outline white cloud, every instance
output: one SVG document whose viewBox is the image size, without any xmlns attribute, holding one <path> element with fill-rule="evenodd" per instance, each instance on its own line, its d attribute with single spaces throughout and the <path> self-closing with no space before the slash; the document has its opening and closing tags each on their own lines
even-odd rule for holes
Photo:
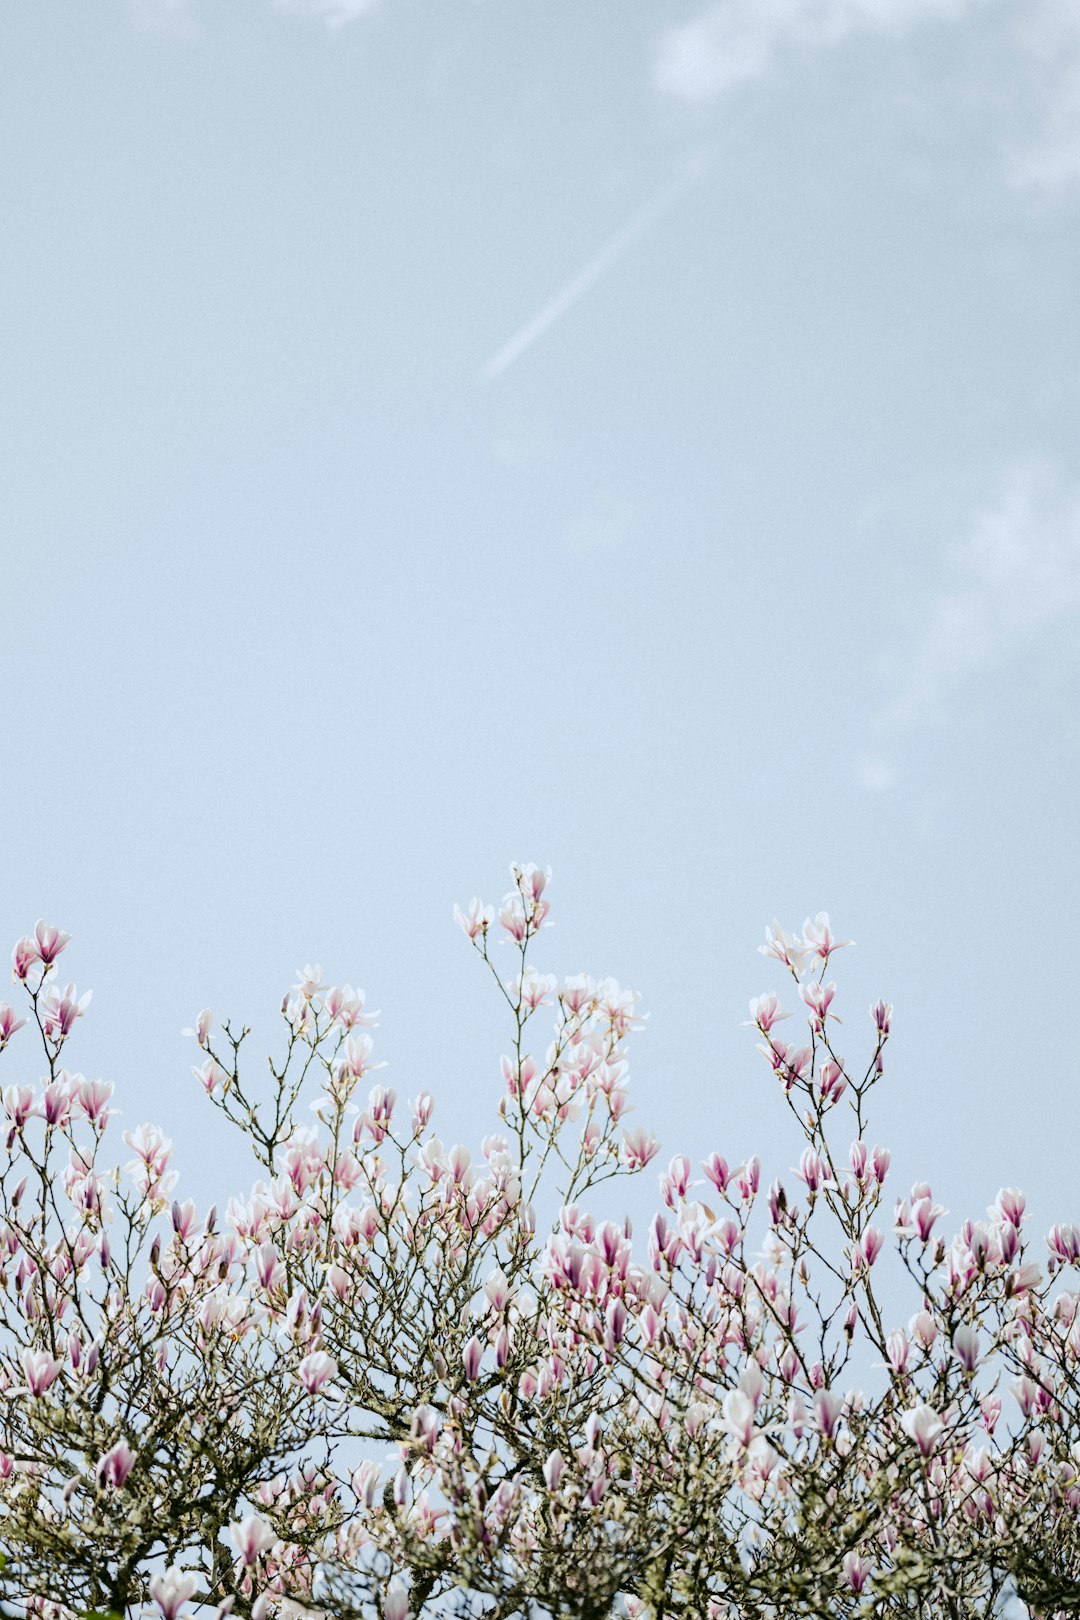
<svg viewBox="0 0 1080 1620">
<path fill-rule="evenodd" d="M 330 28 L 342 27 L 364 15 L 377 4 L 379 0 L 273 0 L 274 9 L 284 13 L 297 14 L 324 20 Z"/>
<path fill-rule="evenodd" d="M 170 33 L 182 38 L 194 38 L 199 32 L 195 0 L 128 0 L 129 12 L 133 23 L 139 28 Z M 306 17 L 322 22 L 331 29 L 340 28 L 366 14 L 378 4 L 380 0 L 268 0 L 269 8 L 279 13 Z"/>
<path fill-rule="evenodd" d="M 714 0 L 697 18 L 664 31 L 654 51 L 654 83 L 660 91 L 693 106 L 710 102 L 741 83 L 759 78 L 785 58 L 833 48 L 860 34 L 900 38 L 928 25 L 956 23 L 980 11 L 991 19 L 1000 69 L 986 103 L 1004 123 L 997 133 L 999 148 L 1011 154 L 1006 166 L 1007 179 L 1018 186 L 1052 193 L 1080 180 L 1080 0 Z"/>
<path fill-rule="evenodd" d="M 1039 107 L 1037 134 L 1028 137 L 1014 153 L 1009 175 L 1015 183 L 1053 192 L 1080 179 L 1080 0 L 1046 0 L 1023 13 L 1017 29 L 1017 42 L 1027 58 L 1027 65 Z"/>
<path fill-rule="evenodd" d="M 655 82 L 660 90 L 690 103 L 707 101 L 741 82 L 758 77 L 771 66 L 776 55 L 786 49 L 818 49 L 836 45 L 856 33 L 903 34 L 922 22 L 953 21 L 982 0 L 718 0 L 698 18 L 668 30 L 658 44 L 655 65 Z"/>
<path fill-rule="evenodd" d="M 975 517 L 968 535 L 946 554 L 946 575 L 927 603 L 920 629 L 895 661 L 891 696 L 877 718 L 877 730 L 891 736 L 922 724 L 943 720 L 960 692 L 1020 656 L 1036 655 L 1043 640 L 1055 629 L 1080 615 L 1080 489 L 1063 489 L 1043 466 L 1017 467 L 1007 478 L 998 501 Z"/>
</svg>

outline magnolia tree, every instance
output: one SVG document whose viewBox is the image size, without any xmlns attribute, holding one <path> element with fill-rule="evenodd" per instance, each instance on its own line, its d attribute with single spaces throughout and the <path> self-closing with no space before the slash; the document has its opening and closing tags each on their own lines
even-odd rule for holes
<svg viewBox="0 0 1080 1620">
<path fill-rule="evenodd" d="M 1074 1282 L 1080 1230 L 1062 1225 L 1029 1244 L 1021 1193 L 1005 1189 L 987 1216 L 948 1236 L 928 1185 L 896 1198 L 866 1112 L 882 1073 L 892 1008 L 872 1007 L 864 1060 L 855 1066 L 835 1045 L 831 960 L 840 946 L 823 914 L 796 938 L 774 923 L 763 947 L 808 1023 L 804 1044 L 787 1044 L 776 993 L 750 1007 L 768 1069 L 789 1103 L 801 1154 L 795 1179 L 764 1185 L 760 1164 L 676 1156 L 659 1177 L 660 1208 L 643 1237 L 594 1211 L 601 1183 L 642 1173 L 659 1151 L 648 1129 L 627 1125 L 627 1041 L 639 1021 L 635 997 L 610 980 L 547 975 L 532 960 L 548 911 L 546 872 L 521 866 L 499 913 L 475 900 L 459 921 L 504 1001 L 510 1036 L 493 1126 L 477 1156 L 436 1136 L 427 1093 L 406 1104 L 377 1084 L 364 995 L 305 968 L 283 1002 L 284 1051 L 255 1082 L 243 1064 L 246 1029 L 198 1016 L 199 1085 L 255 1154 L 263 1179 L 210 1211 L 175 1201 L 169 1142 L 154 1124 L 123 1132 L 122 1168 L 112 1159 L 112 1086 L 72 1072 L 71 1042 L 89 1001 L 56 970 L 69 936 L 42 924 L 13 950 L 18 1007 L 0 1006 L 0 1045 L 15 1072 L 3 1094 L 6 1158 L 0 1202 L 0 1607 L 57 1620 L 88 1613 L 406 1620 L 424 1615 L 605 1617 L 976 1616 L 1020 1599 L 1040 1614 L 1080 1614 L 1080 1312 Z M 880 1278 L 891 1254 L 910 1296 L 898 1315 Z"/>
</svg>

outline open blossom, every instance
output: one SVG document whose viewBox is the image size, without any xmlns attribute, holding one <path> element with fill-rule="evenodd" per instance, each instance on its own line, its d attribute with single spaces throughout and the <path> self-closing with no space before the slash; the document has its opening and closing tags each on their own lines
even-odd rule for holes
<svg viewBox="0 0 1080 1620">
<path fill-rule="evenodd" d="M 74 1104 L 85 1117 L 99 1127 L 103 1128 L 111 1113 L 108 1104 L 114 1092 L 113 1083 L 99 1080 L 91 1082 L 81 1078 L 74 1092 Z"/>
<path fill-rule="evenodd" d="M 31 970 L 41 959 L 36 940 L 28 936 L 23 936 L 16 944 L 12 951 L 13 975 L 18 981 L 25 982 Z"/>
<path fill-rule="evenodd" d="M 482 935 L 486 935 L 494 919 L 494 909 L 475 897 L 470 902 L 467 913 L 463 913 L 459 906 L 454 907 L 454 919 L 471 940 L 475 940 Z"/>
<path fill-rule="evenodd" d="M 365 1011 L 365 992 L 355 989 L 350 985 L 328 989 L 323 999 L 323 1006 L 331 1018 L 341 1027 L 346 1029 L 375 1027 L 379 1016 L 378 1011 L 370 1012 Z"/>
<path fill-rule="evenodd" d="M 727 1392 L 723 1400 L 722 1419 L 724 1427 L 742 1448 L 749 1447 L 754 1435 L 754 1405 L 750 1398 L 741 1390 Z"/>
<path fill-rule="evenodd" d="M 262 1554 L 268 1551 L 274 1544 L 276 1537 L 271 1527 L 263 1518 L 256 1514 L 251 1514 L 241 1521 L 233 1523 L 230 1527 L 230 1535 L 241 1561 L 247 1566 L 255 1565 Z"/>
<path fill-rule="evenodd" d="M 28 1349 L 23 1351 L 20 1360 L 29 1393 L 34 1397 L 42 1396 L 52 1386 L 63 1367 L 62 1360 L 55 1358 L 46 1351 Z"/>
<path fill-rule="evenodd" d="M 803 944 L 808 955 L 813 954 L 825 963 L 833 951 L 854 943 L 847 940 L 838 940 L 833 936 L 828 913 L 821 911 L 813 921 L 806 919 L 803 930 Z"/>
<path fill-rule="evenodd" d="M 1051 1228 L 1046 1241 L 1052 1257 L 1064 1264 L 1075 1264 L 1080 1262 L 1080 1226 L 1073 1224 L 1057 1224 Z"/>
<path fill-rule="evenodd" d="M 810 951 L 804 942 L 792 934 L 785 931 L 776 918 L 771 925 L 766 927 L 766 943 L 758 947 L 760 954 L 774 958 L 787 967 L 796 974 L 801 974 L 805 967 Z"/>
<path fill-rule="evenodd" d="M 88 991 L 79 997 L 75 983 L 69 983 L 61 990 L 53 988 L 47 991 L 42 1006 L 42 1018 L 45 1029 L 58 1042 L 67 1038 L 77 1019 L 83 1016 L 92 998 L 92 992 Z"/>
<path fill-rule="evenodd" d="M 916 1444 L 921 1454 L 924 1458 L 930 1455 L 945 1426 L 939 1414 L 928 1403 L 922 1403 L 902 1413 L 901 1424 L 905 1432 Z"/>
<path fill-rule="evenodd" d="M 622 1156 L 628 1168 L 632 1170 L 639 1170 L 645 1167 L 659 1150 L 659 1142 L 653 1134 L 642 1127 L 632 1127 L 624 1132 Z"/>
<path fill-rule="evenodd" d="M 43 964 L 50 967 L 69 942 L 71 936 L 58 928 L 48 925 L 39 919 L 35 926 L 34 936 L 38 954 Z"/>
<path fill-rule="evenodd" d="M 125 1485 L 135 1460 L 135 1455 L 125 1439 L 122 1439 L 99 1459 L 96 1471 L 98 1477 L 103 1484 L 119 1489 Z"/>
<path fill-rule="evenodd" d="M 150 1595 L 159 1608 L 163 1620 L 176 1620 L 183 1606 L 195 1593 L 198 1583 L 196 1576 L 173 1566 L 163 1574 L 152 1577 L 150 1584 Z"/>
<path fill-rule="evenodd" d="M 777 996 L 771 992 L 750 1000 L 749 1007 L 751 1017 L 750 1022 L 757 1026 L 766 1035 L 775 1023 L 792 1015 L 783 1010 Z"/>
<path fill-rule="evenodd" d="M 0 1050 L 4 1047 L 16 1032 L 28 1022 L 25 1018 L 19 1019 L 11 1006 L 4 1002 L 0 1001 Z"/>
<path fill-rule="evenodd" d="M 842 1558 L 842 1567 L 846 1578 L 853 1592 L 859 1594 L 863 1591 L 870 1574 L 870 1568 L 858 1552 L 850 1551 Z"/>
<path fill-rule="evenodd" d="M 322 970 L 321 965 L 306 964 L 297 970 L 297 978 L 291 992 L 305 1001 L 310 1001 L 327 987 L 322 980 Z"/>
<path fill-rule="evenodd" d="M 836 993 L 835 981 L 825 984 L 814 981 L 800 985 L 800 995 L 812 1014 L 812 1024 L 819 1033 L 823 1031 L 827 1017 L 837 1018 L 835 1014 L 830 1014 L 829 1009 Z"/>
<path fill-rule="evenodd" d="M 298 1373 L 301 1382 L 309 1395 L 315 1395 L 324 1387 L 327 1382 L 336 1376 L 338 1370 L 337 1361 L 324 1351 L 314 1351 L 304 1357 L 299 1366 Z"/>
<path fill-rule="evenodd" d="M 35 1117 L 41 1111 L 35 1091 L 31 1085 L 6 1087 L 2 1094 L 3 1108 L 7 1117 L 16 1128 L 21 1128 L 30 1118 Z"/>
<path fill-rule="evenodd" d="M 228 1078 L 225 1071 L 213 1057 L 207 1057 L 201 1065 L 192 1067 L 192 1073 L 202 1086 L 208 1095 L 212 1095 L 217 1089 L 225 1084 Z"/>
</svg>

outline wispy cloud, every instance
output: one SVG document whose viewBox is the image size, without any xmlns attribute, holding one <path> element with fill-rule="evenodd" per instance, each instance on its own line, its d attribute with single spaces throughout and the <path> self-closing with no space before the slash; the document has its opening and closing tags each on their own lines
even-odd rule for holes
<svg viewBox="0 0 1080 1620">
<path fill-rule="evenodd" d="M 715 0 L 696 17 L 662 32 L 654 50 L 653 75 L 656 89 L 691 106 L 707 104 L 741 84 L 761 77 L 779 63 L 839 46 L 857 35 L 901 38 L 932 25 L 956 24 L 979 13 L 990 19 L 1001 75 L 995 91 L 985 102 L 1004 125 L 995 132 L 999 149 L 1009 153 L 1005 176 L 1017 186 L 1053 192 L 1080 181 L 1080 0 Z"/>
<path fill-rule="evenodd" d="M 1080 0 L 1046 0 L 1025 10 L 1017 26 L 1017 42 L 1026 55 L 1029 74 L 1035 83 L 1039 107 L 1036 132 L 1015 145 L 1009 176 L 1016 183 L 1051 193 L 1080 180 Z"/>
<path fill-rule="evenodd" d="M 884 669 L 888 692 L 872 723 L 881 749 L 857 762 L 856 775 L 867 791 L 887 791 L 898 778 L 893 752 L 908 734 L 924 726 L 949 723 L 957 707 L 966 706 L 978 685 L 1015 659 L 1041 656 L 1044 641 L 1074 619 L 1080 627 L 1080 489 L 1064 487 L 1044 465 L 1025 464 L 1010 471 L 996 500 L 973 518 L 968 533 L 946 553 L 943 575 L 925 603 L 917 628 L 907 644 L 895 648 Z"/>
<path fill-rule="evenodd" d="M 660 90 L 692 104 L 709 100 L 737 84 L 761 76 L 784 49 L 809 50 L 834 46 L 859 33 L 903 34 L 921 23 L 955 20 L 985 0 L 719 0 L 697 18 L 668 30 L 660 39 L 655 59 L 655 82 Z"/>
<path fill-rule="evenodd" d="M 185 38 L 194 38 L 199 33 L 197 0 L 128 0 L 130 17 L 137 27 L 169 33 Z M 379 4 L 379 0 L 267 0 L 268 9 L 284 15 L 295 15 L 321 22 L 330 29 L 340 28 L 368 13 Z"/>
<path fill-rule="evenodd" d="M 680 197 L 703 176 L 707 168 L 708 158 L 699 152 L 674 179 L 658 192 L 530 319 L 485 363 L 480 372 L 480 382 L 491 382 L 505 372 L 577 303 L 662 217 Z"/>
<path fill-rule="evenodd" d="M 372 10 L 379 0 L 273 0 L 274 9 L 280 12 L 307 16 L 322 20 L 332 29 L 344 26 Z"/>
</svg>

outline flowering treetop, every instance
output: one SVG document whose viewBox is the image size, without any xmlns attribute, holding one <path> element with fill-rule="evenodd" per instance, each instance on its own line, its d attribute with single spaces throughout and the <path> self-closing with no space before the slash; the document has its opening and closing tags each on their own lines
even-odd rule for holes
<svg viewBox="0 0 1080 1620">
<path fill-rule="evenodd" d="M 517 865 L 501 909 L 476 901 L 456 917 L 494 981 L 510 1022 L 494 1120 L 478 1150 L 440 1141 L 425 1091 L 406 1105 L 380 1083 L 364 994 L 306 965 L 282 1003 L 284 1050 L 259 1080 L 245 1066 L 247 1030 L 201 1012 L 193 1027 L 199 1086 L 254 1153 L 259 1178 L 209 1211 L 176 1200 L 170 1141 L 151 1123 L 123 1132 L 125 1163 L 112 1159 L 112 1086 L 73 1071 L 71 1047 L 90 1000 L 58 971 L 69 936 L 41 923 L 12 952 L 19 1006 L 0 1005 L 0 1053 L 15 1073 L 2 1093 L 6 1159 L 0 1196 L 0 1600 L 12 1614 L 220 1615 L 420 1620 L 420 1616 L 727 1617 L 992 1615 L 1012 1592 L 1040 1613 L 1080 1614 L 1080 1312 L 1072 1278 L 1080 1257 L 1080 1229 L 1062 1225 L 1030 1244 L 1022 1194 L 1006 1188 L 987 1215 L 946 1236 L 943 1210 L 925 1183 L 895 1197 L 887 1149 L 871 1140 L 868 1105 L 882 1077 L 893 1009 L 876 1002 L 861 1064 L 837 1049 L 833 959 L 843 947 L 823 912 L 796 936 L 774 922 L 764 944 L 806 1020 L 802 1044 L 780 1038 L 789 1013 L 770 990 L 749 1007 L 762 1052 L 789 1105 L 801 1153 L 793 1180 L 764 1182 L 761 1161 L 675 1155 L 659 1175 L 660 1208 L 644 1235 L 589 1211 L 599 1185 L 644 1171 L 660 1150 L 649 1130 L 627 1124 L 627 1044 L 640 1022 L 637 998 L 610 979 L 554 976 L 533 961 L 549 908 L 547 871 Z M 896 1320 L 878 1283 L 884 1250 L 898 1256 L 911 1298 Z"/>
</svg>

